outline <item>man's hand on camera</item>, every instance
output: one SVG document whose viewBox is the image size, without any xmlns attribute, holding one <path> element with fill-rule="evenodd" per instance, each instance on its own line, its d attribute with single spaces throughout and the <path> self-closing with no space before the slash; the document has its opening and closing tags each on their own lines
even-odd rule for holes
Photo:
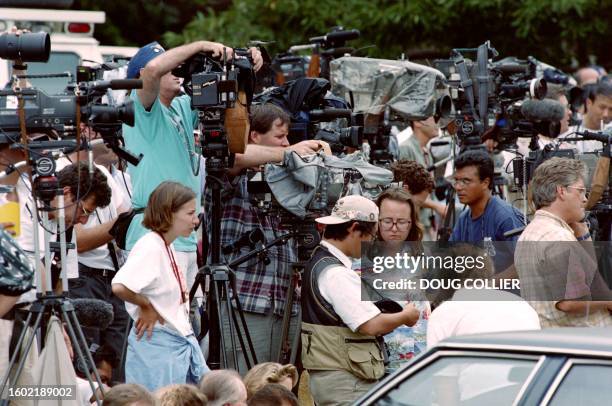
<svg viewBox="0 0 612 406">
<path fill-rule="evenodd" d="M 295 151 L 299 156 L 311 155 L 315 154 L 323 148 L 322 141 L 311 140 L 307 140 L 298 143 L 288 147 L 287 146 L 287 150 L 291 151 Z"/>
<path fill-rule="evenodd" d="M 224 53 L 225 48 L 226 55 L 228 60 L 233 57 L 233 50 L 232 48 L 220 43 L 206 41 L 202 41 L 202 52 L 211 52 L 213 57 L 218 58 L 222 58 Z"/>
<path fill-rule="evenodd" d="M 259 49 L 255 47 L 251 47 L 250 49 L 249 47 L 249 52 L 253 60 L 254 65 L 254 69 L 256 72 L 260 70 L 263 65 L 263 58 L 261 53 Z"/>
</svg>

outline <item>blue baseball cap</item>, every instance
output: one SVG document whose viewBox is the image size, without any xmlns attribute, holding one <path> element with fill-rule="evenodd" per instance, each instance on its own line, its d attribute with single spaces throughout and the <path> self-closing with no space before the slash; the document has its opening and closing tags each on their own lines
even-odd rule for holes
<svg viewBox="0 0 612 406">
<path fill-rule="evenodd" d="M 128 64 L 127 73 L 127 78 L 132 79 L 139 78 L 140 70 L 146 66 L 151 60 L 165 52 L 164 48 L 157 42 L 152 42 L 139 49 L 139 51 L 133 56 Z"/>
</svg>

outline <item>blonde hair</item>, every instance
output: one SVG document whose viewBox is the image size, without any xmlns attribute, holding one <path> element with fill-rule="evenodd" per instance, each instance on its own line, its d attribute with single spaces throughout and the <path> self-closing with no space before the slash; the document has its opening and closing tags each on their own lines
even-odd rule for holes
<svg viewBox="0 0 612 406">
<path fill-rule="evenodd" d="M 207 398 L 196 386 L 185 384 L 176 384 L 158 389 L 155 394 L 159 401 L 158 406 L 177 406 L 181 405 L 188 406 L 206 406 L 208 402 Z"/>
<path fill-rule="evenodd" d="M 279 383 L 286 377 L 291 378 L 293 388 L 297 383 L 298 377 L 297 368 L 291 364 L 282 365 L 274 362 L 266 362 L 255 365 L 245 376 L 244 381 L 247 391 L 247 398 L 250 399 L 258 390 L 271 383 Z"/>
</svg>

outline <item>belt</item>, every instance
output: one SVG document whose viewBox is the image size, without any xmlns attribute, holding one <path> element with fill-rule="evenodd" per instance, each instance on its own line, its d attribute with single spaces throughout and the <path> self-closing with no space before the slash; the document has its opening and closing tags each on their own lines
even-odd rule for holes
<svg viewBox="0 0 612 406">
<path fill-rule="evenodd" d="M 110 277 L 110 278 L 114 277 L 114 276 L 116 272 L 114 269 L 94 268 L 88 266 L 81 263 L 79 263 L 79 274 L 82 274 L 90 276 L 97 276 Z"/>
</svg>

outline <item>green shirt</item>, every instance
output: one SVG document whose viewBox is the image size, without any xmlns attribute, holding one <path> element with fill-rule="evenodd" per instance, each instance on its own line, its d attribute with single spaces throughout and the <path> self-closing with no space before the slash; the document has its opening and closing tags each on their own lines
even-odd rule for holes
<svg viewBox="0 0 612 406">
<path fill-rule="evenodd" d="M 205 174 L 194 175 L 192 167 L 199 168 L 199 157 L 194 153 L 195 149 L 193 130 L 198 118 L 191 109 L 189 96 L 175 97 L 169 108 L 165 106 L 157 98 L 148 112 L 142 105 L 136 92 L 132 92 L 131 98 L 134 102 L 135 122 L 134 128 L 123 124 L 123 134 L 127 149 L 136 155 L 143 154 L 143 158 L 137 166 L 129 165 L 128 170 L 133 184 L 132 207 L 141 208 L 146 206 L 150 195 L 157 186 L 164 181 L 176 181 L 192 189 L 196 195 L 196 208 L 199 212 L 201 198 L 200 177 Z M 138 239 L 149 231 L 142 225 L 143 213 L 135 216 L 128 230 L 126 246 L 129 251 Z M 174 247 L 177 251 L 190 252 L 196 251 L 196 235 L 194 231 L 189 238 L 179 237 L 174 243 Z"/>
</svg>

